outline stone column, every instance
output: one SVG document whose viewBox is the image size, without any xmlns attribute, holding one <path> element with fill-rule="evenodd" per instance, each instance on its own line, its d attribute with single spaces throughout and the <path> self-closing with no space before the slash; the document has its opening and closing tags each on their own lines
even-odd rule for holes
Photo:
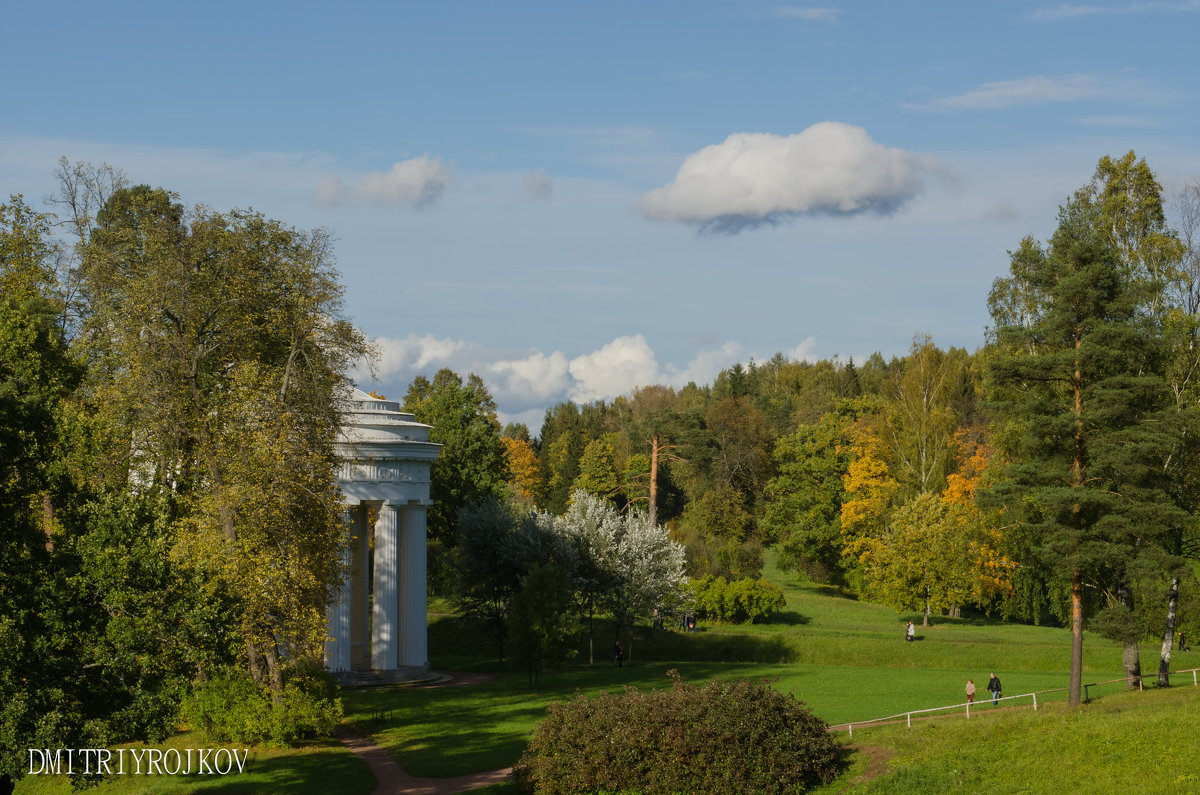
<svg viewBox="0 0 1200 795">
<path fill-rule="evenodd" d="M 352 527 L 351 548 L 351 564 L 352 572 L 350 593 L 351 605 L 351 670 L 365 670 L 370 668 L 370 550 L 368 542 L 369 528 L 366 505 L 355 506 L 355 519 Z"/>
<path fill-rule="evenodd" d="M 344 519 L 347 546 L 343 551 L 342 561 L 344 568 L 343 579 L 340 588 L 327 608 L 327 631 L 331 637 L 325 644 L 325 663 L 328 670 L 338 672 L 350 670 L 351 634 L 351 580 L 350 557 L 351 531 L 354 509 L 345 510 Z"/>
<path fill-rule="evenodd" d="M 404 520 L 400 535 L 400 557 L 402 568 L 399 596 L 400 653 L 399 664 L 406 667 L 428 667 L 427 636 L 427 610 L 426 587 L 427 572 L 426 553 L 426 506 L 418 504 L 409 504 L 404 511 Z"/>
<path fill-rule="evenodd" d="M 386 503 L 380 509 L 375 529 L 374 569 L 372 613 L 372 643 L 371 666 L 373 670 L 394 670 L 397 666 L 397 607 L 398 569 L 397 540 L 398 508 Z"/>
</svg>

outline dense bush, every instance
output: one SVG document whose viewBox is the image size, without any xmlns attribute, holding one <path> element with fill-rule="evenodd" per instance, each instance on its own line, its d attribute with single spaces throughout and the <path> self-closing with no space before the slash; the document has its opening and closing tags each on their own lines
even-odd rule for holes
<svg viewBox="0 0 1200 795">
<path fill-rule="evenodd" d="M 840 770 L 838 747 L 823 722 L 792 696 L 777 693 L 767 683 L 744 680 L 713 681 L 701 686 L 685 684 L 671 671 L 676 683 L 671 689 L 646 692 L 629 689 L 622 693 L 603 693 L 592 700 L 581 694 L 570 702 L 551 704 L 513 775 L 521 789 L 543 793 L 618 792 L 661 793 L 697 792 L 718 793 L 798 793 L 833 779 Z"/>
<path fill-rule="evenodd" d="M 269 693 L 260 688 L 244 671 L 229 669 L 203 682 L 197 683 L 182 705 L 182 716 L 191 728 L 218 742 L 236 742 L 256 745 L 289 746 L 300 740 L 329 735 L 342 717 L 342 704 L 331 681 L 322 672 L 296 672 L 285 684 L 282 702 L 273 706 Z"/>
<path fill-rule="evenodd" d="M 728 582 L 722 577 L 706 578 L 691 581 L 688 586 L 694 609 L 699 617 L 734 623 L 755 622 L 768 619 L 785 606 L 786 602 L 782 589 L 765 579 L 753 579 L 747 578 Z"/>
</svg>

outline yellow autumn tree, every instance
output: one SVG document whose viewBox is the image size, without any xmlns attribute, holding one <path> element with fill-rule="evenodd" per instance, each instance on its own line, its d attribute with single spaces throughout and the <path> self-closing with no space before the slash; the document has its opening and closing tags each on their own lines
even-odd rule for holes
<svg viewBox="0 0 1200 795">
<path fill-rule="evenodd" d="M 883 456 L 883 444 L 875 432 L 860 421 L 850 431 L 850 447 L 851 459 L 842 483 L 848 498 L 841 505 L 841 532 L 844 553 L 861 564 L 868 564 L 877 553 L 886 527 L 887 516 L 900 489 L 900 484 L 891 475 Z"/>
<path fill-rule="evenodd" d="M 540 463 L 530 441 L 508 437 L 502 437 L 508 474 L 508 481 L 516 494 L 522 500 L 532 504 L 541 487 Z"/>
<path fill-rule="evenodd" d="M 851 529 L 858 528 L 857 534 L 847 537 L 846 552 L 854 556 L 860 567 L 865 596 L 900 609 L 922 610 L 926 626 L 933 611 L 945 611 L 954 616 L 963 604 L 981 605 L 1012 588 L 1008 576 L 1013 564 L 1002 555 L 995 517 L 984 513 L 973 503 L 974 492 L 987 466 L 990 450 L 984 443 L 958 445 L 967 451 L 957 469 L 947 477 L 947 488 L 939 494 L 924 492 L 902 502 L 895 501 L 899 489 L 867 441 L 846 477 L 846 491 L 860 495 L 843 506 L 843 529 L 849 514 Z"/>
</svg>

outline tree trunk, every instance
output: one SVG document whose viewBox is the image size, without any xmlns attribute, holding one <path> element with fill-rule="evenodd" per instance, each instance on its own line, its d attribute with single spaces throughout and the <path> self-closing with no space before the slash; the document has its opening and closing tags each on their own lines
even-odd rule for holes
<svg viewBox="0 0 1200 795">
<path fill-rule="evenodd" d="M 11 795 L 15 788 L 15 782 L 9 775 L 0 775 L 0 795 Z"/>
<path fill-rule="evenodd" d="M 926 586 L 925 591 L 924 610 L 922 627 L 930 627 L 930 615 L 931 611 L 930 607 L 929 590 L 928 586 Z"/>
<path fill-rule="evenodd" d="M 1123 641 L 1123 664 L 1126 677 L 1131 679 L 1127 684 L 1127 690 L 1133 690 L 1140 689 L 1140 679 L 1141 673 L 1139 649 L 1139 643 L 1137 639 Z M 1118 601 L 1128 610 L 1132 613 L 1134 605 L 1132 595 L 1127 585 L 1122 582 L 1117 592 Z"/>
<path fill-rule="evenodd" d="M 1083 615 L 1082 594 L 1082 571 L 1076 570 L 1073 574 L 1071 586 L 1071 609 L 1072 619 L 1071 623 L 1072 637 L 1069 690 L 1069 707 L 1076 707 L 1080 706 L 1082 683 L 1081 678 L 1082 666 Z"/>
<path fill-rule="evenodd" d="M 649 485 L 648 506 L 648 514 L 649 522 L 652 527 L 656 526 L 657 508 L 657 480 L 658 470 L 659 440 L 657 436 L 653 436 L 651 442 L 651 459 Z"/>
<path fill-rule="evenodd" d="M 267 646 L 264 656 L 266 660 L 269 675 L 272 700 L 273 705 L 278 706 L 282 704 L 284 687 L 282 677 L 282 673 L 277 644 L 272 640 Z"/>
<path fill-rule="evenodd" d="M 252 677 L 256 684 L 262 685 L 264 680 L 263 671 L 263 661 L 256 644 L 252 640 L 246 639 L 246 646 L 248 666 Z"/>
<path fill-rule="evenodd" d="M 1175 625 L 1179 591 L 1179 577 L 1172 577 L 1168 599 L 1167 614 L 1160 654 L 1160 659 L 1157 683 L 1158 687 L 1169 687 L 1169 672 Z"/>
</svg>

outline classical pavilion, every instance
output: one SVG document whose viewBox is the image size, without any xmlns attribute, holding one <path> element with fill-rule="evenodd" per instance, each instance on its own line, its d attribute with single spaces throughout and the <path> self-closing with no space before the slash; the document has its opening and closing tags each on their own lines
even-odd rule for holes
<svg viewBox="0 0 1200 795">
<path fill-rule="evenodd" d="M 430 426 L 416 422 L 413 415 L 401 411 L 398 402 L 380 399 L 355 388 L 349 404 L 344 429 L 336 445 L 342 464 L 338 479 L 346 507 L 346 522 L 349 541 L 347 574 L 340 594 L 328 610 L 329 639 L 325 652 L 325 666 L 346 683 L 365 676 L 388 680 L 419 677 L 429 671 L 426 613 L 426 514 L 430 504 L 430 472 L 441 446 L 429 441 Z M 374 518 L 373 544 L 369 542 L 371 514 Z"/>
</svg>

